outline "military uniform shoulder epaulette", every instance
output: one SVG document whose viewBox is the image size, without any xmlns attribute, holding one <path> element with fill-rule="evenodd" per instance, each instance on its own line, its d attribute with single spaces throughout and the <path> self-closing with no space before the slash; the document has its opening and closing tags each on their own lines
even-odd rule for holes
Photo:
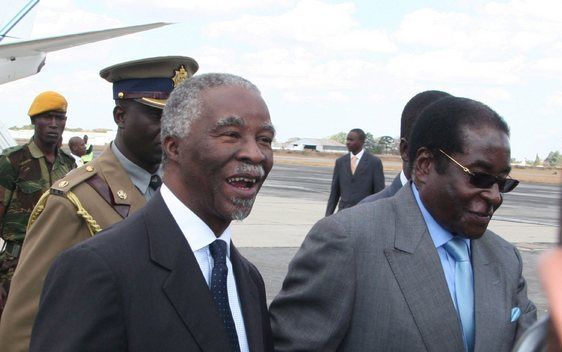
<svg viewBox="0 0 562 352">
<path fill-rule="evenodd" d="M 78 185 L 92 177 L 97 174 L 97 171 L 93 165 L 87 164 L 73 170 L 69 173 L 63 178 L 53 184 L 50 189 L 50 194 L 61 196 L 63 196 L 68 192 Z"/>
<path fill-rule="evenodd" d="M 64 197 L 74 205 L 76 209 L 76 213 L 83 218 L 91 235 L 93 235 L 101 231 L 102 229 L 96 221 L 83 206 L 78 198 L 71 190 L 76 186 L 96 175 L 97 173 L 93 165 L 88 164 L 72 171 L 63 178 L 53 184 L 48 192 L 45 192 L 41 197 L 35 207 L 30 217 L 28 225 L 28 229 L 32 226 L 45 207 L 49 195 L 54 195 Z"/>
<path fill-rule="evenodd" d="M 14 146 L 4 149 L 1 154 L 4 155 L 8 156 L 14 153 L 15 152 L 19 151 L 24 149 L 25 145 L 16 145 L 18 146 Z"/>
</svg>

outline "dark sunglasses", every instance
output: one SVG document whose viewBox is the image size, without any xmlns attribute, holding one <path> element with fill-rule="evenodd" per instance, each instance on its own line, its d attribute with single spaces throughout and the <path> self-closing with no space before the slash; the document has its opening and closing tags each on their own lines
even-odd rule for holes
<svg viewBox="0 0 562 352">
<path fill-rule="evenodd" d="M 453 158 L 443 151 L 444 150 L 439 149 L 440 152 L 446 156 L 452 161 L 463 169 L 470 177 L 470 183 L 476 187 L 481 188 L 488 188 L 492 187 L 494 183 L 497 183 L 499 187 L 499 192 L 503 193 L 507 193 L 511 191 L 519 184 L 518 180 L 510 178 L 501 178 L 487 173 L 479 172 L 473 172 L 466 167 L 462 165 Z"/>
</svg>

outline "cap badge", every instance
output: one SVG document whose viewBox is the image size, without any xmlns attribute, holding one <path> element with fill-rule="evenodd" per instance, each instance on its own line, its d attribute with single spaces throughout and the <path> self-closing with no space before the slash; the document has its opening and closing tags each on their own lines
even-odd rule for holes
<svg viewBox="0 0 562 352">
<path fill-rule="evenodd" d="M 121 199 L 123 200 L 127 199 L 127 194 L 126 192 L 122 190 L 118 190 L 117 192 L 117 196 Z"/>
<path fill-rule="evenodd" d="M 186 79 L 188 78 L 188 73 L 183 64 L 176 70 L 174 70 L 175 74 L 173 78 L 172 76 L 172 80 L 174 83 L 174 87 L 176 87 L 182 82 Z"/>
</svg>

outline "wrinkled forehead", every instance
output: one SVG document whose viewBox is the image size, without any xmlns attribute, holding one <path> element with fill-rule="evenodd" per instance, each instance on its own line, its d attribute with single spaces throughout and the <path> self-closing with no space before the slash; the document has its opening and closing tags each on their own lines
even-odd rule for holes
<svg viewBox="0 0 562 352">
<path fill-rule="evenodd" d="M 243 127 L 249 124 L 247 120 L 252 118 L 246 118 L 238 116 L 228 116 L 219 119 L 213 127 L 214 129 L 218 129 L 230 127 Z M 268 121 L 262 122 L 259 127 L 262 130 L 266 130 L 271 132 L 275 135 L 275 129 L 273 125 L 269 119 Z"/>
<path fill-rule="evenodd" d="M 497 172 L 507 172 L 511 169 L 510 144 L 509 137 L 505 131 L 487 126 L 481 126 L 479 127 L 465 128 L 462 133 L 463 141 L 463 152 L 459 157 L 465 162 L 467 167 L 473 167 L 478 166 L 487 170 L 494 170 Z"/>
</svg>

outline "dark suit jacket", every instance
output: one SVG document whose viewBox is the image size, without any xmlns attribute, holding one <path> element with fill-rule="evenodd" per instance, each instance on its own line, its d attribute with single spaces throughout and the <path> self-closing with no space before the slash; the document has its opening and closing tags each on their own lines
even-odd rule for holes
<svg viewBox="0 0 562 352">
<path fill-rule="evenodd" d="M 50 268 L 42 294 L 39 310 L 31 337 L 31 351 L 193 351 L 221 352 L 230 350 L 227 335 L 199 266 L 186 240 L 158 192 L 143 209 L 92 238 L 75 246 L 61 254 Z M 258 270 L 239 253 L 231 243 L 231 257 L 250 349 L 254 352 L 272 350 L 264 284 Z"/>
<path fill-rule="evenodd" d="M 351 173 L 351 159 L 349 153 L 337 159 L 335 164 L 331 189 L 326 212 L 326 216 L 330 215 L 334 212 L 339 199 L 339 210 L 353 206 L 369 195 L 374 194 L 382 190 L 385 185 L 383 166 L 381 160 L 377 157 L 365 151 L 358 164 L 354 174 Z"/>
<path fill-rule="evenodd" d="M 391 197 L 398 192 L 403 185 L 402 184 L 400 177 L 400 172 L 393 180 L 391 184 L 387 187 L 386 187 L 381 191 L 372 195 L 368 196 L 359 202 L 359 204 L 361 204 L 376 201 L 376 200 Z"/>
<path fill-rule="evenodd" d="M 356 206 L 320 220 L 311 230 L 291 262 L 280 293 L 271 304 L 270 310 L 276 351 L 316 351 L 320 352 L 341 351 L 397 351 L 464 352 L 461 325 L 448 288 L 439 256 L 410 187 L 405 186 L 394 197 Z M 526 283 L 522 275 L 522 260 L 515 247 L 490 231 L 486 231 L 481 238 L 471 241 L 475 308 L 475 352 L 509 352 L 518 336 L 536 320 L 536 307 L 527 297 Z M 517 306 L 522 312 L 517 321 L 511 321 L 511 312 Z"/>
</svg>

